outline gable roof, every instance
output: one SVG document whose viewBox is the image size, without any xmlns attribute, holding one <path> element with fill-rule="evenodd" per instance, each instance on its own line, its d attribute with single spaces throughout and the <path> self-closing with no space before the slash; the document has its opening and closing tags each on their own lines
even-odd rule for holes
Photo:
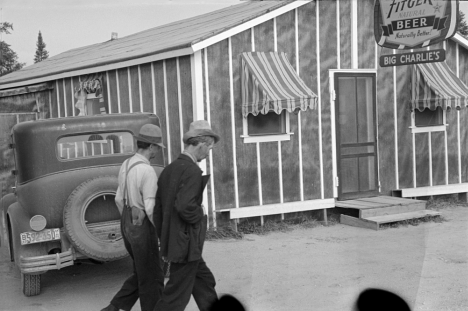
<svg viewBox="0 0 468 311">
<path fill-rule="evenodd" d="M 4 89 L 90 73 L 126 67 L 177 56 L 188 55 L 207 46 L 222 40 L 248 28 L 242 27 L 245 23 L 254 22 L 250 27 L 263 22 L 262 15 L 271 18 L 298 7 L 311 1 L 289 1 L 255 1 L 243 3 L 191 18 L 157 27 L 118 39 L 70 50 L 4 76 L 0 78 L 0 89 Z"/>
</svg>

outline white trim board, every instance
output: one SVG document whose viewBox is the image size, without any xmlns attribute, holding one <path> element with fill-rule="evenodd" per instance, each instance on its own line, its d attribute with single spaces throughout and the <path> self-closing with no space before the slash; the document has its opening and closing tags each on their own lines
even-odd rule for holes
<svg viewBox="0 0 468 311">
<path fill-rule="evenodd" d="M 448 194 L 463 193 L 468 193 L 468 183 L 458 183 L 456 184 L 440 185 L 412 188 L 408 188 L 395 190 L 392 192 L 399 194 L 401 193 L 401 197 L 420 197 L 427 196 Z"/>
<path fill-rule="evenodd" d="M 241 24 L 217 35 L 211 37 L 194 44 L 192 46 L 193 52 L 197 51 L 226 39 L 255 26 L 272 19 L 278 16 L 302 6 L 311 2 L 310 0 L 296 0 L 282 7 Z"/>
<path fill-rule="evenodd" d="M 238 208 L 218 210 L 217 212 L 230 212 L 229 219 L 235 219 L 253 217 L 259 216 L 272 215 L 295 212 L 318 210 L 330 208 L 335 208 L 335 198 L 329 198 L 327 199 L 322 199 L 302 201 L 283 203 L 244 207 Z"/>
</svg>

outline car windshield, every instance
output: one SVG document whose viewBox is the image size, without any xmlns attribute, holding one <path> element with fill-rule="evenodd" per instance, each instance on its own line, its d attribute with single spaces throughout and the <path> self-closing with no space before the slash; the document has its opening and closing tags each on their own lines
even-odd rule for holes
<svg viewBox="0 0 468 311">
<path fill-rule="evenodd" d="M 134 153 L 134 143 L 133 136 L 127 132 L 112 132 L 110 133 L 100 133 L 81 135 L 69 136 L 60 138 L 57 143 L 57 153 L 59 158 L 64 160 L 80 158 L 96 157 L 115 154 L 130 154 Z"/>
</svg>

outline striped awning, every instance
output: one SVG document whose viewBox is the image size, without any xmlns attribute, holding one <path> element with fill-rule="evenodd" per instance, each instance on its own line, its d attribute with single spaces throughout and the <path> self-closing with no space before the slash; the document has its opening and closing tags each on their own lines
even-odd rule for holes
<svg viewBox="0 0 468 311">
<path fill-rule="evenodd" d="M 316 109 L 317 103 L 317 97 L 305 84 L 288 61 L 285 53 L 267 52 L 249 52 L 241 54 L 242 112 L 245 118 L 250 112 L 255 116 L 260 113 L 264 114 L 273 111 L 279 114 L 284 110 L 291 112 L 305 111 L 309 108 Z"/>
<path fill-rule="evenodd" d="M 412 85 L 411 110 L 417 109 L 422 112 L 426 107 L 434 111 L 438 106 L 445 110 L 452 108 L 460 109 L 468 106 L 468 87 L 453 73 L 445 62 L 439 62 L 435 63 L 426 63 L 414 65 L 412 71 Z"/>
</svg>

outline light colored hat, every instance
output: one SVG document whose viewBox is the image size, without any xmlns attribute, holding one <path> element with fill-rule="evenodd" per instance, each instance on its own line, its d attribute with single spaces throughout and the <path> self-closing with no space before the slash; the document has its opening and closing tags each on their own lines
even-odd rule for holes
<svg viewBox="0 0 468 311">
<path fill-rule="evenodd" d="M 204 120 L 198 120 L 196 121 L 195 121 L 190 124 L 189 131 L 184 134 L 183 139 L 183 143 L 187 143 L 188 139 L 195 137 L 206 136 L 210 136 L 214 138 L 216 144 L 220 140 L 220 136 L 216 134 L 212 131 L 211 127 L 208 121 Z"/>
<path fill-rule="evenodd" d="M 141 128 L 138 135 L 132 135 L 137 139 L 135 140 L 140 141 L 152 144 L 158 145 L 163 148 L 165 148 L 165 147 L 162 142 L 162 133 L 161 129 L 157 126 L 152 124 L 146 124 L 141 127 Z"/>
</svg>

